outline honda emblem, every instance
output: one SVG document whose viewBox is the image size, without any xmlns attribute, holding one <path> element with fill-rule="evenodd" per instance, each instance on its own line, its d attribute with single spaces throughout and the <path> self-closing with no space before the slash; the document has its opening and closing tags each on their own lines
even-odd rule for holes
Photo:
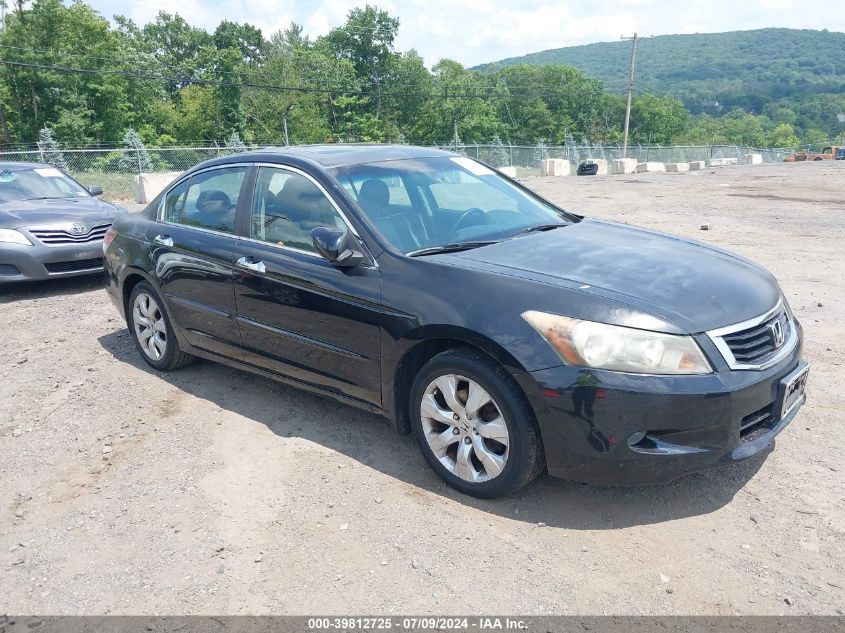
<svg viewBox="0 0 845 633">
<path fill-rule="evenodd" d="M 784 343 L 784 334 L 783 325 L 781 320 L 777 320 L 769 326 L 774 344 L 777 349 Z"/>
</svg>

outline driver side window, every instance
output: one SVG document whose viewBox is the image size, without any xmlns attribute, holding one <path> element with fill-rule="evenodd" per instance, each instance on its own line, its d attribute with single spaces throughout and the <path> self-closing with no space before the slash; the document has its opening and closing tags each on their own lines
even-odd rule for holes
<svg viewBox="0 0 845 633">
<path fill-rule="evenodd" d="M 346 225 L 332 203 L 317 185 L 301 174 L 281 168 L 261 167 L 256 180 L 250 224 L 250 237 L 277 245 L 316 253 L 310 232 L 316 227 L 331 227 L 347 230 Z"/>
</svg>

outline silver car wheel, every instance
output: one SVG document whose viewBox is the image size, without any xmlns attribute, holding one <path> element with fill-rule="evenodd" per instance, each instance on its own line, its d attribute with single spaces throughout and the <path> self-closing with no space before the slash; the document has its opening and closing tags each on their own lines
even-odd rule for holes
<svg viewBox="0 0 845 633">
<path fill-rule="evenodd" d="M 425 390 L 420 405 L 421 420 L 425 438 L 429 447 L 443 466 L 456 476 L 468 482 L 476 483 L 494 479 L 503 471 L 507 462 L 509 450 L 509 437 L 507 425 L 499 407 L 492 397 L 477 383 L 465 377 L 454 374 L 445 374 L 432 381 Z"/>
<path fill-rule="evenodd" d="M 162 311 L 154 298 L 142 291 L 136 296 L 133 306 L 133 321 L 136 338 L 141 349 L 147 356 L 154 360 L 159 360 L 165 355 L 167 348 L 167 336 L 166 325 Z"/>
</svg>

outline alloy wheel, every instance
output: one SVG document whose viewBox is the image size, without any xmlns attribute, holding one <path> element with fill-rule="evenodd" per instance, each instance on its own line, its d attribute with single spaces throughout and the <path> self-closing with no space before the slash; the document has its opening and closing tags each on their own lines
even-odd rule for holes
<svg viewBox="0 0 845 633">
<path fill-rule="evenodd" d="M 508 428 L 500 408 L 490 394 L 475 381 L 456 374 L 445 374 L 432 381 L 423 394 L 420 406 L 421 420 L 425 438 L 429 447 L 443 466 L 456 476 L 466 481 L 474 483 L 491 480 L 501 474 L 507 462 L 509 450 L 509 437 Z"/>
<path fill-rule="evenodd" d="M 160 360 L 165 354 L 167 350 L 167 331 L 163 313 L 155 299 L 148 294 L 141 292 L 136 296 L 133 306 L 133 321 L 136 338 L 143 352 L 153 360 Z"/>
</svg>

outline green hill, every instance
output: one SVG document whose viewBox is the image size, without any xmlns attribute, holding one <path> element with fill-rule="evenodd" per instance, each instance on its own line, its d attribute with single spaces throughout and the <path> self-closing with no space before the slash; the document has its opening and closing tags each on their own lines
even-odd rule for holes
<svg viewBox="0 0 845 633">
<path fill-rule="evenodd" d="M 817 113 L 804 112 L 826 127 L 835 128 L 837 108 L 845 108 L 845 33 L 825 31 L 769 28 L 757 30 L 706 34 L 665 35 L 644 39 L 639 43 L 636 72 L 637 91 L 680 97 L 691 112 L 717 114 L 736 107 L 755 113 L 763 113 L 767 107 L 787 99 L 804 104 L 803 109 L 816 107 Z M 614 41 L 548 50 L 479 66 L 480 70 L 518 64 L 568 64 L 601 81 L 611 90 L 622 90 L 626 85 L 631 44 L 627 41 Z"/>
</svg>

